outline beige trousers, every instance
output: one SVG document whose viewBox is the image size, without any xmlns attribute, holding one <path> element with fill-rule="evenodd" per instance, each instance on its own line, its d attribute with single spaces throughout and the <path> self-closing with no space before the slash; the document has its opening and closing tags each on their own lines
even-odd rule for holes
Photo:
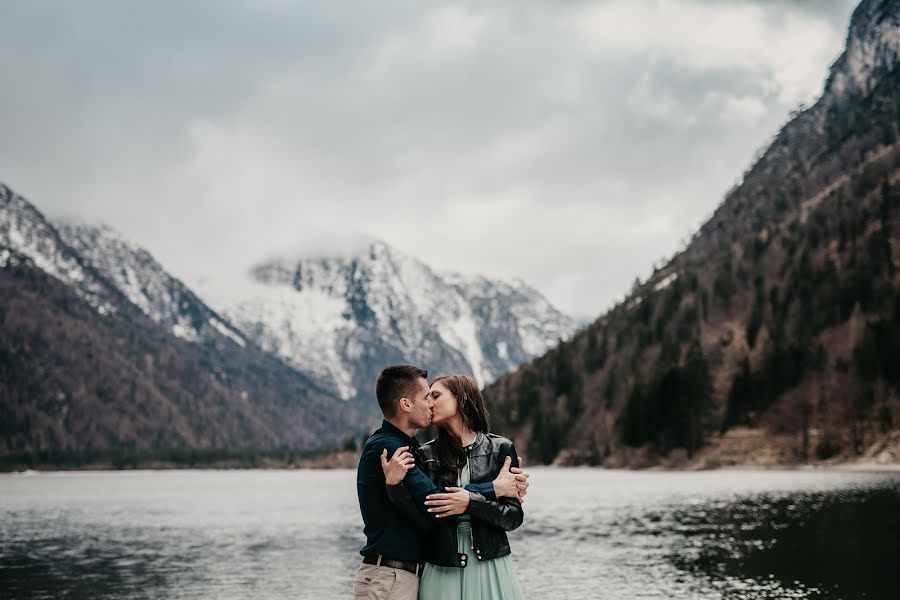
<svg viewBox="0 0 900 600">
<path fill-rule="evenodd" d="M 416 575 L 402 569 L 396 569 L 384 566 L 365 564 L 361 564 L 354 581 L 354 598 L 358 600 L 417 600 L 419 579 Z"/>
</svg>

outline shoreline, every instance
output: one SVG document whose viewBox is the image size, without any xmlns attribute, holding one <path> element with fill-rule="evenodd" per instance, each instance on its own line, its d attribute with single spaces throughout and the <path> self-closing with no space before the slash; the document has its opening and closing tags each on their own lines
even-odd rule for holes
<svg viewBox="0 0 900 600">
<path fill-rule="evenodd" d="M 712 438 L 708 444 L 692 456 L 682 447 L 663 454 L 648 446 L 619 448 L 600 460 L 588 453 L 567 449 L 559 453 L 552 464 L 539 466 L 555 468 L 582 468 L 642 472 L 753 471 L 799 471 L 900 472 L 900 431 L 893 431 L 876 438 L 859 455 L 846 452 L 824 458 L 804 457 L 796 448 L 796 440 L 789 436 L 772 436 L 762 429 L 738 427 L 725 434 Z M 89 453 L 37 453 L 0 457 L 0 473 L 96 471 L 177 470 L 311 470 L 356 469 L 361 451 L 351 447 L 333 448 L 316 451 L 197 449 L 113 450 L 96 451 Z M 526 469 L 538 466 L 530 463 L 526 454 L 523 461 Z"/>
<path fill-rule="evenodd" d="M 44 474 L 63 474 L 123 472 L 200 471 L 313 471 L 356 470 L 355 455 L 353 464 L 348 464 L 342 459 L 339 465 L 329 461 L 303 460 L 303 464 L 293 463 L 277 463 L 252 465 L 219 464 L 197 465 L 181 465 L 173 463 L 151 463 L 122 468 L 106 464 L 82 465 L 70 468 L 60 468 L 54 465 L 38 466 L 34 468 L 0 470 L 0 475 L 10 475 L 26 476 Z M 530 468 L 561 470 L 589 470 L 640 473 L 667 473 L 732 472 L 762 472 L 767 471 L 778 472 L 805 471 L 864 473 L 900 473 L 900 463 L 882 464 L 865 462 L 860 463 L 812 464 L 792 464 L 770 465 L 747 464 L 720 466 L 712 468 L 694 467 L 684 467 L 678 468 L 659 466 L 652 466 L 644 468 L 611 467 L 584 465 L 534 465 Z"/>
</svg>

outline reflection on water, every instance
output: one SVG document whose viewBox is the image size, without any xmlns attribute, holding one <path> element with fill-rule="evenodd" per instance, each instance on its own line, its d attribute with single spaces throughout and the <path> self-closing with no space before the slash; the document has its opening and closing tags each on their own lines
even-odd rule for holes
<svg viewBox="0 0 900 600">
<path fill-rule="evenodd" d="M 897 578 L 900 548 L 900 492 L 895 485 L 860 489 L 855 487 L 823 493 L 799 493 L 783 496 L 764 494 L 729 503 L 713 502 L 703 509 L 695 511 L 676 509 L 669 514 L 668 524 L 693 539 L 687 548 L 673 553 L 672 560 L 680 567 L 705 574 L 739 589 L 740 580 L 751 579 L 750 587 L 777 587 L 818 598 L 872 598 L 895 599 L 900 597 L 900 582 Z"/>
<path fill-rule="evenodd" d="M 583 469 L 534 469 L 523 527 L 510 535 L 514 562 L 529 598 L 682 598 L 765 599 L 784 598 L 897 598 L 896 560 L 900 553 L 900 474 L 791 472 L 640 473 Z M 348 598 L 362 539 L 352 471 L 165 471 L 147 472 L 79 473 L 0 476 L 0 588 L 3 598 Z"/>
</svg>

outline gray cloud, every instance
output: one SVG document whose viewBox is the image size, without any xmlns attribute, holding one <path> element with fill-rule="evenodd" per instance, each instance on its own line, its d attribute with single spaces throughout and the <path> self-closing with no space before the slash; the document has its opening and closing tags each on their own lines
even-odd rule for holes
<svg viewBox="0 0 900 600">
<path fill-rule="evenodd" d="M 150 249 L 167 267 L 190 283 L 223 276 L 281 248 L 330 253 L 361 234 L 378 237 L 441 268 L 526 279 L 566 310 L 594 317 L 691 234 L 797 104 L 814 98 L 841 46 L 852 3 L 845 1 L 772 3 L 691 1 L 574 3 L 520 2 L 507 4 L 415 2 L 270 2 L 6 2 L 0 10 L 5 32 L 0 41 L 0 132 L 0 178 L 50 214 L 107 221 Z"/>
</svg>

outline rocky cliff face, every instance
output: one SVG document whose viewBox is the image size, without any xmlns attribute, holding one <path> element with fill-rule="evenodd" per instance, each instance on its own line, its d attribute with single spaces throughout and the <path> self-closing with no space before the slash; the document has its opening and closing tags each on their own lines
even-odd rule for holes
<svg viewBox="0 0 900 600">
<path fill-rule="evenodd" d="M 834 64 L 828 77 L 822 99 L 824 104 L 836 103 L 845 99 L 849 95 L 865 96 L 870 94 L 884 75 L 895 68 L 900 52 L 900 22 L 896 2 L 863 1 L 854 12 L 846 40 L 845 50 Z"/>
</svg>

